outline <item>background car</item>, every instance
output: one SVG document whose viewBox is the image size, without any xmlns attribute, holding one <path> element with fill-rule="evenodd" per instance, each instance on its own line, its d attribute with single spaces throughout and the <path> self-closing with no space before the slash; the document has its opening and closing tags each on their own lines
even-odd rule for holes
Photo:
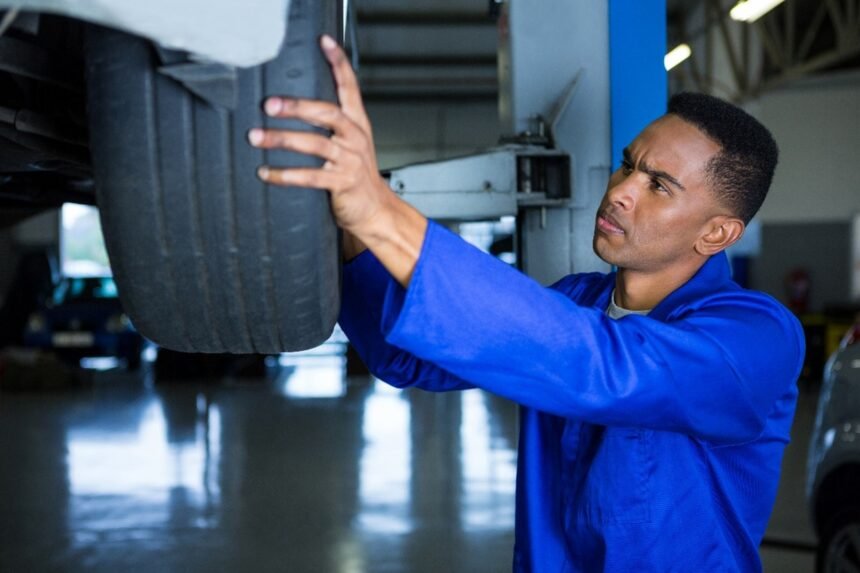
<svg viewBox="0 0 860 573">
<path fill-rule="evenodd" d="M 844 337 L 839 348 L 830 358 L 826 364 L 813 433 L 810 444 L 807 473 L 807 496 L 814 527 L 819 540 L 817 570 L 821 573 L 836 573 L 846 571 L 860 571 L 860 315 L 857 321 Z"/>
<path fill-rule="evenodd" d="M 33 213 L 69 202 L 98 205 L 114 277 L 126 311 L 143 335 L 162 346 L 183 352 L 273 353 L 314 347 L 329 338 L 339 311 L 339 241 L 326 194 L 310 189 L 274 189 L 255 177 L 258 165 L 317 166 L 321 160 L 286 151 L 253 149 L 245 140 L 252 127 L 317 128 L 265 116 L 261 104 L 271 94 L 335 100 L 333 79 L 317 43 L 322 32 L 343 38 L 344 9 L 341 0 L 186 1 L 115 2 L 108 0 L 0 0 L 0 206 Z"/>
<path fill-rule="evenodd" d="M 118 296 L 116 285 L 111 277 L 65 277 L 60 281 L 46 305 L 30 315 L 23 339 L 24 346 L 52 351 L 59 357 L 76 363 L 85 357 L 110 356 L 123 359 L 130 370 L 139 367 L 144 340 L 134 328 L 124 310 Z"/>
</svg>

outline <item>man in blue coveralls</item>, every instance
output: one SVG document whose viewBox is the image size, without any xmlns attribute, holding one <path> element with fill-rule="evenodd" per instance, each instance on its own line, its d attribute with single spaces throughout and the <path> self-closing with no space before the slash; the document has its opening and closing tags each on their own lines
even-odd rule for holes
<svg viewBox="0 0 860 573">
<path fill-rule="evenodd" d="M 782 454 L 789 437 L 804 346 L 799 322 L 782 306 L 766 295 L 742 289 L 731 281 L 725 249 L 737 241 L 766 196 L 777 161 L 777 147 L 768 131 L 745 112 L 716 98 L 688 93 L 671 99 L 668 113 L 647 127 L 625 150 L 623 163 L 613 174 L 595 219 L 594 250 L 618 272 L 571 275 L 546 288 L 428 220 L 394 194 L 378 173 L 370 126 L 354 75 L 341 49 L 326 36 L 321 41 L 337 82 L 339 105 L 274 96 L 264 102 L 269 115 L 298 119 L 330 129 L 331 137 L 305 132 L 253 129 L 248 136 L 253 145 L 294 150 L 326 159 L 321 169 L 261 167 L 258 175 L 270 184 L 328 189 L 337 223 L 344 231 L 345 264 L 341 325 L 372 371 L 391 385 L 441 391 L 479 387 L 522 404 L 518 467 L 515 572 L 717 572 L 762 570 L 757 550 L 774 502 Z"/>
</svg>

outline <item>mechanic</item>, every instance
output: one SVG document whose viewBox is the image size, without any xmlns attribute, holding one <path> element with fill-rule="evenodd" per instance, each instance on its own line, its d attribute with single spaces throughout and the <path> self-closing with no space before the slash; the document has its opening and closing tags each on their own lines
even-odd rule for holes
<svg viewBox="0 0 860 573">
<path fill-rule="evenodd" d="M 393 193 L 379 175 L 370 126 L 355 77 L 344 53 L 330 37 L 320 42 L 335 76 L 339 105 L 277 96 L 266 99 L 265 110 L 274 117 L 295 118 L 329 129 L 333 135 L 254 128 L 248 137 L 255 146 L 288 149 L 325 159 L 321 169 L 261 167 L 258 176 L 270 184 L 328 189 L 336 222 L 344 230 L 345 263 L 341 325 L 373 373 L 391 385 L 438 391 L 481 388 L 521 404 L 514 570 L 542 572 L 687 572 L 760 571 L 759 546 L 774 502 L 783 451 L 789 439 L 805 342 L 798 321 L 774 299 L 732 283 L 725 249 L 737 241 L 766 196 L 777 160 L 777 146 L 767 129 L 739 108 L 708 95 L 682 94 L 671 98 L 668 113 L 651 124 L 627 147 L 596 215 L 593 249 L 618 272 L 570 275 L 548 289 L 427 219 Z"/>
</svg>

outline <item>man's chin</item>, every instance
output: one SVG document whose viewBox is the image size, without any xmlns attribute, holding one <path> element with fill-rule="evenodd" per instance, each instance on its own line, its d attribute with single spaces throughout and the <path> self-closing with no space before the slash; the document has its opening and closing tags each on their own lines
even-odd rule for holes
<svg viewBox="0 0 860 573">
<path fill-rule="evenodd" d="M 593 251 L 596 255 L 599 258 L 603 261 L 608 264 L 617 266 L 617 262 L 606 245 L 600 245 L 600 234 L 595 230 L 593 241 Z"/>
</svg>

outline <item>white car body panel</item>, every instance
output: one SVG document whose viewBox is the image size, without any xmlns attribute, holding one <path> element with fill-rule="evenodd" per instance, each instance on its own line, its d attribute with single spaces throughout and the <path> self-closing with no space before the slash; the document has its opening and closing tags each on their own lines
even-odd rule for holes
<svg viewBox="0 0 860 573">
<path fill-rule="evenodd" d="M 286 23 L 290 0 L 39 0 L 0 0 L 0 9 L 19 8 L 23 11 L 53 13 L 84 20 L 145 37 L 167 48 L 191 52 L 196 58 L 242 67 L 261 64 L 276 56 L 286 33 Z"/>
</svg>

